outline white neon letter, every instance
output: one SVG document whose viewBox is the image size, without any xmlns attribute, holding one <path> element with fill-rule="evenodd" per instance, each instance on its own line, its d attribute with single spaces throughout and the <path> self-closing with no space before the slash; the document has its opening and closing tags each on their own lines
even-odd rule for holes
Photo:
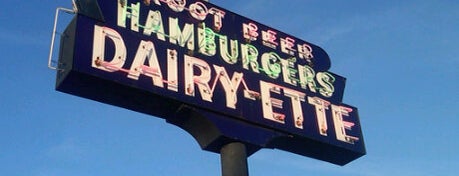
<svg viewBox="0 0 459 176">
<path fill-rule="evenodd" d="M 243 68 L 249 70 L 249 64 L 253 72 L 258 73 L 259 73 L 259 65 L 257 60 L 258 58 L 258 53 L 259 55 L 257 48 L 252 45 L 248 44 L 241 44 L 241 53 L 243 64 Z"/>
<path fill-rule="evenodd" d="M 248 40 L 249 41 L 253 41 L 257 40 L 258 35 L 259 35 L 257 31 L 258 31 L 258 26 L 256 24 L 252 23 L 245 24 L 244 22 L 243 27 L 243 32 L 244 38 Z"/>
<path fill-rule="evenodd" d="M 236 40 L 232 40 L 229 42 L 227 36 L 219 36 L 220 46 L 220 54 L 224 61 L 229 64 L 233 64 L 237 63 L 237 59 L 239 55 L 238 48 L 238 41 Z M 229 44 L 230 42 L 229 49 L 230 47 L 231 52 L 228 51 L 228 42 Z"/>
<path fill-rule="evenodd" d="M 226 95 L 226 106 L 230 108 L 236 109 L 237 97 L 237 90 L 240 85 L 241 82 L 243 77 L 243 73 L 241 73 L 235 72 L 230 80 L 229 76 L 224 67 L 222 67 L 214 65 L 214 68 L 218 76 L 217 76 L 225 91 Z"/>
<path fill-rule="evenodd" d="M 170 38 L 170 43 L 175 44 L 177 44 L 182 47 L 186 47 L 185 46 L 186 43 L 189 50 L 194 50 L 194 26 L 195 25 L 186 23 L 182 33 L 182 31 L 179 26 L 178 19 L 176 18 L 169 18 L 169 33 L 171 37 Z"/>
<path fill-rule="evenodd" d="M 264 53 L 261 58 L 262 68 L 265 73 L 270 77 L 274 79 L 277 79 L 279 76 L 281 72 L 281 67 L 279 63 L 278 63 L 281 59 L 279 55 L 273 52 L 269 52 L 271 53 Z"/>
<path fill-rule="evenodd" d="M 163 79 L 160 66 L 158 60 L 154 44 L 150 41 L 143 41 L 143 39 L 139 45 L 137 52 L 130 69 L 128 77 L 135 80 L 138 80 L 141 73 L 142 74 L 151 77 L 154 85 L 159 87 L 163 87 Z M 146 60 L 148 60 L 148 66 L 144 65 Z"/>
<path fill-rule="evenodd" d="M 126 47 L 122 38 L 119 33 L 112 29 L 107 27 L 103 27 L 95 25 L 94 30 L 93 52 L 92 63 L 92 67 L 100 69 L 108 72 L 112 72 L 120 70 L 125 63 L 126 57 Z M 114 47 L 115 53 L 113 59 L 109 62 L 105 61 L 105 46 L 107 38 L 111 40 L 114 44 L 115 48 Z"/>
<path fill-rule="evenodd" d="M 283 68 L 282 70 L 284 82 L 292 85 L 297 86 L 298 79 L 296 77 L 297 72 L 298 74 L 298 70 L 294 69 L 295 64 L 296 60 L 296 58 L 292 58 L 290 59 L 281 59 L 282 67 Z"/>
<path fill-rule="evenodd" d="M 310 91 L 315 93 L 316 91 L 315 72 L 312 68 L 306 65 L 305 66 L 299 65 L 298 64 L 299 77 L 301 88 L 306 89 L 310 88 L 309 89 Z"/>
<path fill-rule="evenodd" d="M 337 139 L 341 141 L 346 142 L 352 144 L 356 141 L 360 139 L 359 138 L 352 136 L 347 135 L 346 133 L 346 129 L 350 131 L 355 124 L 351 122 L 348 122 L 343 120 L 343 116 L 349 116 L 349 113 L 352 112 L 352 109 L 347 107 L 341 106 L 332 105 L 332 111 L 335 129 Z"/>
<path fill-rule="evenodd" d="M 284 91 L 284 95 L 291 98 L 292 107 L 293 115 L 295 126 L 296 128 L 303 129 L 303 121 L 304 121 L 302 108 L 301 103 L 305 101 L 305 97 L 306 95 L 304 93 L 300 92 L 290 89 L 284 88 L 283 91 Z"/>
<path fill-rule="evenodd" d="M 313 54 L 312 53 L 313 51 L 311 46 L 307 44 L 302 44 L 304 45 L 298 45 L 298 52 L 300 59 L 306 59 L 309 63 L 310 61 L 310 59 L 313 58 Z"/>
<path fill-rule="evenodd" d="M 217 48 L 215 38 L 216 34 L 209 28 L 204 26 L 203 28 L 198 28 L 198 38 L 199 52 L 207 56 L 214 56 L 216 53 Z"/>
<path fill-rule="evenodd" d="M 131 4 L 131 6 L 129 7 L 126 0 L 118 0 L 118 16 L 117 25 L 124 28 L 126 27 L 126 19 L 129 18 L 131 19 L 131 30 L 138 32 L 139 30 L 138 24 L 139 24 L 140 3 L 141 2 L 137 2 L 136 4 Z M 130 12 L 127 11 L 129 8 Z"/>
<path fill-rule="evenodd" d="M 197 2 L 195 3 L 190 5 L 190 7 L 189 11 L 192 17 L 198 20 L 202 21 L 206 19 L 208 12 L 208 10 L 206 6 L 201 2 Z"/>
<path fill-rule="evenodd" d="M 168 54 L 168 89 L 173 91 L 178 92 L 178 62 L 177 55 L 178 55 L 176 50 L 169 49 L 167 50 Z"/>
<path fill-rule="evenodd" d="M 274 49 L 276 49 L 276 48 L 278 44 L 276 41 L 277 39 L 277 35 L 276 37 L 277 33 L 276 32 L 271 30 L 266 30 L 268 31 L 262 31 L 262 35 L 263 43 L 264 45 L 270 47 Z"/>
<path fill-rule="evenodd" d="M 185 9 L 186 1 L 187 0 L 166 0 L 166 1 L 168 5 L 173 11 L 177 12 L 181 12 Z"/>
<path fill-rule="evenodd" d="M 326 97 L 331 97 L 333 94 L 335 89 L 333 84 L 335 80 L 335 78 L 330 73 L 326 72 L 320 72 L 316 75 L 318 83 L 323 87 L 319 89 L 320 94 Z"/>
<path fill-rule="evenodd" d="M 317 123 L 319 129 L 319 133 L 324 136 L 327 136 L 328 125 L 326 117 L 326 113 L 325 111 L 329 109 L 330 108 L 328 108 L 330 104 L 329 102 L 317 97 L 308 97 L 308 103 L 315 106 L 316 115 Z"/>
<path fill-rule="evenodd" d="M 214 26 L 217 31 L 218 31 L 222 28 L 223 24 L 223 20 L 222 19 L 224 18 L 225 14 L 225 12 L 221 10 L 215 8 L 211 8 L 209 11 L 209 13 L 214 15 Z"/>
<path fill-rule="evenodd" d="M 295 49 L 293 49 L 295 42 L 295 40 L 289 37 L 285 38 L 281 38 L 281 48 L 282 52 L 287 54 L 294 55 L 294 53 Z"/>
<path fill-rule="evenodd" d="M 280 123 L 285 124 L 285 115 L 283 114 L 273 112 L 273 106 L 281 109 L 283 108 L 282 103 L 283 105 L 283 100 L 276 99 L 271 97 L 271 92 L 276 92 L 274 93 L 280 94 L 280 89 L 281 88 L 276 85 L 262 81 L 260 81 L 260 86 L 261 92 L 260 90 L 262 104 L 263 114 L 263 118 L 271 120 Z"/>
<path fill-rule="evenodd" d="M 185 62 L 185 84 L 186 88 L 185 90 L 185 94 L 191 96 L 195 96 L 195 84 L 197 85 L 201 95 L 202 99 L 206 101 L 212 102 L 213 91 L 211 89 L 209 85 L 209 82 L 211 78 L 211 69 L 209 65 L 203 60 L 193 57 L 186 55 L 184 56 Z M 201 74 L 202 75 L 195 75 L 194 68 L 198 68 Z"/>
<path fill-rule="evenodd" d="M 165 41 L 165 35 L 163 23 L 160 11 L 151 11 L 150 9 L 147 20 L 145 24 L 145 28 L 143 32 L 144 35 L 151 36 L 152 33 L 156 33 L 158 39 Z"/>
</svg>

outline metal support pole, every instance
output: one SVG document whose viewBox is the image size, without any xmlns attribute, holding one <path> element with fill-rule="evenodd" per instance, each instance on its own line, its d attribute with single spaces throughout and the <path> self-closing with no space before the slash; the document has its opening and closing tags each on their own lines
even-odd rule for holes
<svg viewBox="0 0 459 176">
<path fill-rule="evenodd" d="M 248 171 L 247 156 L 246 148 L 245 144 L 237 142 L 233 142 L 223 146 L 220 152 L 221 158 L 222 176 L 247 176 L 249 175 Z M 210 1 L 208 0 L 203 0 L 208 2 Z"/>
<path fill-rule="evenodd" d="M 246 148 L 245 144 L 236 142 L 232 143 L 230 143 L 221 148 L 221 153 L 220 151 L 221 158 L 222 176 L 248 176 L 248 168 L 247 159 Z"/>
</svg>

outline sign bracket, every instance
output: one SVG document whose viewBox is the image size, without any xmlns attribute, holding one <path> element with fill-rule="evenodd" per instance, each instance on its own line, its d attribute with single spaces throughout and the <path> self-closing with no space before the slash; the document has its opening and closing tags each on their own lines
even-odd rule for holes
<svg viewBox="0 0 459 176">
<path fill-rule="evenodd" d="M 60 12 L 63 12 L 69 14 L 76 14 L 78 10 L 77 9 L 75 5 L 75 1 L 73 1 L 73 9 L 63 8 L 65 7 L 59 7 L 56 9 L 54 21 L 52 34 L 50 48 L 48 59 L 48 68 L 52 69 L 53 70 L 58 70 L 58 66 L 53 64 L 58 62 L 53 60 L 53 55 L 56 35 L 57 33 L 57 25 L 59 17 Z"/>
</svg>

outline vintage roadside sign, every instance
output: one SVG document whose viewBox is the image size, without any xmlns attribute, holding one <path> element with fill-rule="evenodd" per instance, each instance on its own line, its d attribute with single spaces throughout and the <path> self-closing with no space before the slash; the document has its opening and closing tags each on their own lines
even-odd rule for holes
<svg viewBox="0 0 459 176">
<path fill-rule="evenodd" d="M 329 71 L 331 63 L 327 53 L 320 47 L 224 9 L 208 2 L 196 0 L 159 0 L 145 1 L 123 0 L 77 0 L 78 13 L 64 33 L 61 43 L 56 89 L 63 92 L 117 106 L 159 117 L 186 130 L 193 135 L 204 150 L 219 153 L 222 146 L 230 142 L 237 141 L 245 143 L 248 147 L 248 153 L 252 154 L 262 148 L 275 148 L 341 165 L 345 164 L 365 154 L 365 149 L 357 109 L 342 102 L 345 83 L 345 78 Z"/>
</svg>

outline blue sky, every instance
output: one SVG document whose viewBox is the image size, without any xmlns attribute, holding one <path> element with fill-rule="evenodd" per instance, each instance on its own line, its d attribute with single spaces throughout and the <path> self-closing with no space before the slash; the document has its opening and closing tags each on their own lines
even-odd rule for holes
<svg viewBox="0 0 459 176">
<path fill-rule="evenodd" d="M 248 158 L 250 175 L 276 176 L 281 175 L 380 176 L 394 175 L 407 176 L 429 176 L 433 175 L 452 176 L 459 173 L 458 111 L 459 107 L 459 2 L 452 0 L 429 1 L 361 0 L 342 1 L 296 0 L 277 1 L 271 0 L 210 0 L 214 4 L 320 46 L 326 50 L 332 61 L 331 71 L 347 78 L 344 102 L 358 107 L 368 154 L 343 167 L 278 150 L 264 149 Z M 220 175 L 220 155 L 203 151 L 189 134 L 161 119 L 54 91 L 55 72 L 46 67 L 55 8 L 59 6 L 71 7 L 70 0 L 15 1 L 4 0 L 0 10 L 0 63 L 3 67 L 0 71 L 0 175 L 36 176 L 85 175 L 190 175 Z"/>
</svg>

